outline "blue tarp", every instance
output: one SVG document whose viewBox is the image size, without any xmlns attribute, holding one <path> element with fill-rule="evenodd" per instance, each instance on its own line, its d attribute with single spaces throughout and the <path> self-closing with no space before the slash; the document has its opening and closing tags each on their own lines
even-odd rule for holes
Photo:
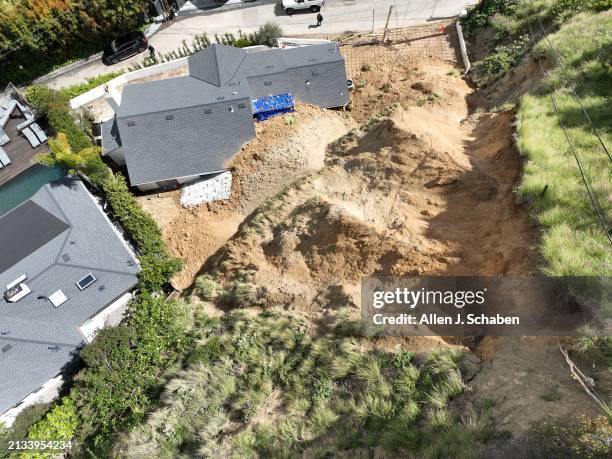
<svg viewBox="0 0 612 459">
<path fill-rule="evenodd" d="M 251 100 L 252 113 L 258 121 L 262 121 L 278 115 L 280 114 L 294 111 L 295 100 L 293 95 L 289 93 L 284 93 L 278 95 L 263 97 Z"/>
</svg>

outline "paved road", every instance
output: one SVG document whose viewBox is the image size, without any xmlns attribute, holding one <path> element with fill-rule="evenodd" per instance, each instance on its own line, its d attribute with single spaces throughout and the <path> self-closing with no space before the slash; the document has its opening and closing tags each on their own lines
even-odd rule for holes
<svg viewBox="0 0 612 459">
<path fill-rule="evenodd" d="M 478 0 L 328 0 L 321 12 L 324 18 L 322 27 L 314 27 L 316 15 L 309 12 L 297 13 L 290 17 L 285 14 L 279 4 L 246 4 L 244 8 L 183 17 L 164 28 L 148 40 L 158 52 L 165 53 L 178 48 L 185 39 L 189 44 L 195 35 L 206 32 L 212 37 L 215 33 L 238 32 L 251 32 L 267 22 L 272 21 L 280 24 L 286 36 L 300 36 L 341 33 L 347 31 L 368 31 L 383 29 L 390 6 L 394 6 L 390 21 L 390 27 L 399 27 L 419 24 L 432 20 L 456 16 L 468 5 L 475 4 Z M 87 78 L 103 73 L 124 68 L 142 60 L 144 53 L 109 67 L 105 66 L 98 60 L 55 78 L 47 83 L 50 87 L 59 88 L 82 82 Z"/>
</svg>

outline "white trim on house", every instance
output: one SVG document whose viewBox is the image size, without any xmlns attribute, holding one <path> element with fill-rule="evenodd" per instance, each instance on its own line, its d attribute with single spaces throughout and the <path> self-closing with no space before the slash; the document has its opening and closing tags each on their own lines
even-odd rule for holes
<svg viewBox="0 0 612 459">
<path fill-rule="evenodd" d="M 103 328 L 110 326 L 115 326 L 120 323 L 129 302 L 133 296 L 133 292 L 128 292 L 123 295 L 80 326 L 79 330 L 88 344 L 91 343 L 99 331 Z M 0 423 L 4 423 L 6 427 L 11 427 L 15 420 L 23 410 L 31 406 L 39 404 L 50 403 L 58 397 L 60 389 L 65 382 L 64 375 L 61 373 L 48 381 L 26 397 L 17 405 L 0 415 Z"/>
<path fill-rule="evenodd" d="M 22 411 L 31 406 L 39 404 L 50 403 L 59 396 L 59 392 L 64 382 L 63 374 L 60 374 L 49 380 L 35 391 L 31 393 L 19 403 L 19 404 L 0 415 L 0 423 L 3 423 L 7 427 L 11 427 L 16 419 Z"/>
</svg>

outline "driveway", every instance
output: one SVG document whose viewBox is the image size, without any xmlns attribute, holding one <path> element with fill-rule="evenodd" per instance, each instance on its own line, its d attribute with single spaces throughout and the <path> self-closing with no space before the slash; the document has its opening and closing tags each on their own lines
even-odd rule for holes
<svg viewBox="0 0 612 459">
<path fill-rule="evenodd" d="M 246 3 L 243 8 L 179 17 L 148 40 L 158 53 L 165 53 L 179 48 L 184 40 L 189 44 L 194 36 L 206 32 L 212 40 L 215 33 L 222 34 L 228 32 L 236 34 L 241 30 L 246 33 L 254 31 L 267 22 L 271 21 L 279 24 L 286 36 L 300 36 L 334 34 L 350 31 L 365 32 L 384 28 L 390 6 L 394 6 L 388 27 L 401 27 L 419 24 L 429 21 L 456 16 L 469 5 L 475 4 L 479 0 L 326 0 L 326 4 L 320 13 L 324 16 L 323 24 L 319 27 L 315 27 L 316 15 L 309 12 L 297 13 L 292 16 L 286 15 L 280 6 L 280 2 L 276 4 L 270 3 L 261 4 L 253 3 Z M 134 64 L 141 61 L 146 54 L 141 54 L 111 66 L 105 66 L 99 59 L 57 77 L 47 82 L 50 87 L 59 88 L 83 82 L 86 78 L 121 69 L 125 69 Z"/>
</svg>

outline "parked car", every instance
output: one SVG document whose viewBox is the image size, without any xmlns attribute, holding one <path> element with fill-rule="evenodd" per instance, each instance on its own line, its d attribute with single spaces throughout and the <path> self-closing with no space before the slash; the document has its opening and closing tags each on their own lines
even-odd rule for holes
<svg viewBox="0 0 612 459">
<path fill-rule="evenodd" d="M 102 58 L 103 63 L 107 65 L 111 65 L 135 55 L 143 52 L 148 49 L 148 41 L 144 33 L 137 31 L 130 32 L 112 41 L 104 50 Z"/>
<path fill-rule="evenodd" d="M 326 0 L 282 0 L 282 7 L 290 17 L 295 11 L 308 9 L 313 12 L 319 12 L 324 5 Z"/>
</svg>

